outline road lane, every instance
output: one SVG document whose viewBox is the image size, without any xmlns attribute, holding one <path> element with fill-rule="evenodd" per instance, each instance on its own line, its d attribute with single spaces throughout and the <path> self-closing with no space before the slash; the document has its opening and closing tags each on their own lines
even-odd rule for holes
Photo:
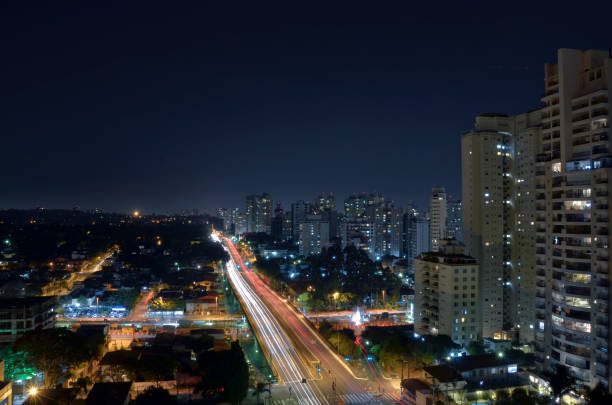
<svg viewBox="0 0 612 405">
<path fill-rule="evenodd" d="M 365 378 L 360 379 L 353 374 L 346 362 L 331 349 L 300 313 L 283 300 L 280 296 L 270 289 L 258 276 L 245 265 L 240 255 L 230 240 L 226 238 L 225 243 L 232 257 L 242 268 L 243 272 L 254 292 L 271 312 L 276 320 L 288 333 L 297 351 L 302 353 L 301 358 L 315 357 L 320 360 L 322 371 L 316 382 L 329 400 L 340 399 L 350 394 L 355 394 L 369 404 L 384 403 L 394 403 L 399 399 L 391 386 L 387 386 L 387 395 L 383 397 L 370 394 L 364 389 L 367 382 Z"/>
<path fill-rule="evenodd" d="M 270 355 L 273 366 L 282 382 L 291 388 L 291 395 L 297 400 L 298 404 L 311 405 L 328 404 L 318 386 L 309 381 L 312 377 L 307 369 L 303 364 L 301 359 L 292 343 L 267 307 L 247 282 L 238 270 L 234 260 L 236 252 L 229 248 L 231 259 L 227 264 L 226 269 L 233 287 L 245 306 L 244 310 L 248 313 L 251 320 L 255 323 L 254 327 L 258 330 L 258 337 Z M 307 382 L 303 383 L 304 378 Z"/>
</svg>

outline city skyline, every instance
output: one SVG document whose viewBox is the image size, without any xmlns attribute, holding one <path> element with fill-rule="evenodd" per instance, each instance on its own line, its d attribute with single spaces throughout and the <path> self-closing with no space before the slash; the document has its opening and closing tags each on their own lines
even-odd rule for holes
<svg viewBox="0 0 612 405">
<path fill-rule="evenodd" d="M 2 208 L 65 207 L 101 208 L 110 211 L 172 212 L 196 207 L 211 212 L 216 208 L 242 206 L 243 195 L 267 191 L 275 200 L 289 203 L 332 189 L 340 198 L 356 191 L 380 191 L 402 204 L 411 200 L 425 208 L 431 188 L 438 185 L 460 199 L 460 132 L 471 126 L 473 116 L 488 111 L 514 114 L 539 105 L 544 62 L 552 62 L 556 48 L 607 49 L 605 25 L 596 23 L 605 13 L 581 19 L 537 7 L 517 25 L 511 12 L 502 16 L 492 10 L 458 9 L 455 15 L 411 8 L 368 10 L 329 6 L 324 17 L 314 9 L 279 20 L 285 10 L 245 12 L 226 25 L 227 10 L 219 5 L 167 11 L 153 6 L 148 9 L 127 5 L 118 16 L 111 9 L 8 6 L 2 21 L 7 62 L 3 76 L 11 78 L 2 101 L 3 110 L 11 112 L 3 122 L 7 150 L 28 152 L 27 160 L 12 152 L 1 162 L 2 173 L 16 173 L 5 180 Z M 543 30 L 558 33 L 553 37 L 536 37 Z M 112 25 L 116 30 L 102 34 L 99 26 Z M 573 31 L 564 30 L 571 20 Z"/>
</svg>

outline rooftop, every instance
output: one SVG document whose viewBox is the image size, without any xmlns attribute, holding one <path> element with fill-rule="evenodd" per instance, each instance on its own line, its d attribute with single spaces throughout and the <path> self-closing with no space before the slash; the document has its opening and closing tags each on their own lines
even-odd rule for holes
<svg viewBox="0 0 612 405">
<path fill-rule="evenodd" d="M 132 382 L 113 382 L 111 383 L 96 383 L 89 393 L 86 399 L 86 405 L 122 405 L 126 403 L 128 399 L 132 385 Z"/>
<path fill-rule="evenodd" d="M 414 378 L 409 378 L 401 381 L 401 387 L 413 393 L 417 391 L 431 391 L 431 387 L 426 383 L 418 379 Z"/>
<path fill-rule="evenodd" d="M 423 370 L 437 380 L 442 383 L 448 382 L 463 381 L 463 377 L 453 368 L 447 365 L 439 365 L 435 366 L 424 367 Z"/>
<path fill-rule="evenodd" d="M 75 399 L 78 393 L 78 389 L 72 388 L 62 388 L 58 389 L 39 389 L 37 393 L 28 397 L 23 403 L 23 405 L 64 405 L 71 404 Z"/>
<path fill-rule="evenodd" d="M 462 372 L 470 371 L 476 369 L 495 367 L 503 366 L 508 365 L 513 363 L 503 358 L 501 358 L 494 354 L 483 354 L 479 355 L 466 356 L 457 358 L 453 361 L 452 365 L 457 371 Z"/>
<path fill-rule="evenodd" d="M 28 307 L 50 303 L 54 303 L 56 300 L 56 296 L 38 296 L 34 297 L 12 298 L 0 298 L 0 309 L 21 308 Z"/>
</svg>

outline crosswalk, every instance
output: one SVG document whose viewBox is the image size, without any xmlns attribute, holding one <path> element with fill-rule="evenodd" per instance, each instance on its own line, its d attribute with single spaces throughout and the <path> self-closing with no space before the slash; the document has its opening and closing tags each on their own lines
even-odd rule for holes
<svg viewBox="0 0 612 405">
<path fill-rule="evenodd" d="M 386 404 L 386 405 L 399 403 L 397 398 L 388 394 L 383 394 L 375 395 L 367 393 L 349 393 L 332 397 L 328 398 L 330 404 L 334 405 L 338 403 L 346 405 L 379 405 Z M 283 399 L 272 399 L 272 405 L 301 405 L 293 398 L 287 398 Z"/>
</svg>

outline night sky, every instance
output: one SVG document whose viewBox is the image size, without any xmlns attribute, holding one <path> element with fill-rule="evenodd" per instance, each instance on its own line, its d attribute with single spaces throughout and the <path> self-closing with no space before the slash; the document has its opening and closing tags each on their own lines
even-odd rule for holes
<svg viewBox="0 0 612 405">
<path fill-rule="evenodd" d="M 298 199 L 312 200 L 320 191 L 333 191 L 340 202 L 349 192 L 378 191 L 402 205 L 411 200 L 424 207 L 432 186 L 445 186 L 451 194 L 460 195 L 460 133 L 472 126 L 474 116 L 484 111 L 518 113 L 538 106 L 543 89 L 543 63 L 555 61 L 557 48 L 608 49 L 612 44 L 610 2 L 592 3 L 570 9 L 549 5 L 541 9 L 509 2 L 503 7 L 467 8 L 459 1 L 454 9 L 433 1 L 431 9 L 417 9 L 408 2 L 383 8 L 382 2 L 356 3 L 280 3 L 227 1 L 187 7 L 168 2 L 162 7 L 149 2 L 98 2 L 99 8 L 83 7 L 87 2 L 51 7 L 2 6 L 0 21 L 1 128 L 0 208 L 65 207 L 99 208 L 119 211 L 170 212 L 185 208 L 213 211 L 216 207 L 244 207 L 244 195 L 266 191 L 285 204 Z"/>
</svg>

